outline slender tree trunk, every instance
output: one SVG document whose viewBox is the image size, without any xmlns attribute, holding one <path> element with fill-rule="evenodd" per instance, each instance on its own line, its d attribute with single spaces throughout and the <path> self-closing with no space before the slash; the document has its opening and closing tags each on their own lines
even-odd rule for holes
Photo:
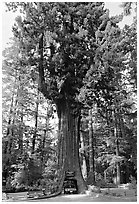
<svg viewBox="0 0 139 204">
<path fill-rule="evenodd" d="M 36 104 L 35 117 L 35 127 L 33 136 L 32 145 L 32 154 L 33 154 L 35 150 L 35 146 L 37 134 L 38 120 L 38 115 L 39 101 L 39 91 L 38 89 L 37 98 Z"/>
<path fill-rule="evenodd" d="M 89 122 L 88 126 L 89 132 L 89 163 L 90 169 L 89 174 L 87 179 L 87 183 L 90 184 L 94 184 L 95 182 L 95 171 L 94 156 L 94 145 L 93 130 L 93 124 L 92 115 L 92 111 L 90 108 L 89 113 Z"/>
<path fill-rule="evenodd" d="M 7 139 L 4 150 L 4 154 L 7 154 L 6 166 L 4 168 L 4 174 L 6 175 L 5 178 L 6 181 L 9 175 L 10 165 L 11 156 L 10 158 L 13 143 L 14 133 L 14 127 L 13 127 L 15 123 L 15 119 L 16 111 L 18 100 L 18 90 L 17 92 L 17 96 L 16 94 L 15 103 L 14 100 L 14 93 L 12 97 L 10 109 L 9 116 L 7 131 L 7 135 L 6 133 Z"/>
<path fill-rule="evenodd" d="M 21 112 L 21 120 L 19 128 L 19 148 L 21 155 L 23 152 L 23 107 L 22 105 Z"/>
<path fill-rule="evenodd" d="M 87 177 L 88 177 L 90 169 L 89 158 L 89 153 L 88 152 L 84 150 L 84 155 L 86 166 L 86 172 L 87 170 L 86 174 L 87 172 Z M 87 145 L 85 141 L 85 138 L 83 137 L 82 136 L 83 142 L 84 145 L 85 143 L 88 147 L 89 145 L 89 138 L 87 138 Z"/>
<path fill-rule="evenodd" d="M 43 138 L 41 144 L 42 149 L 41 153 L 41 157 L 42 167 L 43 169 L 44 162 L 47 161 L 46 152 L 45 150 L 46 146 L 46 138 L 48 138 L 48 133 L 49 123 L 49 119 L 48 114 L 45 119 L 46 123 L 45 121 L 45 128 Z M 45 161 L 44 159 L 45 157 Z M 49 155 L 48 156 L 49 158 Z"/>
<path fill-rule="evenodd" d="M 12 142 L 13 144 L 14 132 L 14 126 L 16 117 L 16 113 L 17 109 L 16 111 L 17 107 L 18 101 L 18 96 L 19 94 L 17 89 L 17 94 L 15 100 L 15 104 L 13 104 L 13 107 L 11 117 L 11 128 L 10 126 L 9 131 L 6 131 L 10 134 L 6 135 L 10 138 L 7 140 L 9 140 L 8 144 L 7 153 L 10 154 L 11 154 L 12 144 L 13 146 Z"/>
<path fill-rule="evenodd" d="M 9 147 L 12 145 L 10 144 L 12 140 L 12 135 L 11 137 L 12 133 L 12 128 L 13 130 L 12 124 L 14 124 L 14 118 L 15 120 L 14 116 L 15 118 L 15 112 L 18 100 L 17 98 L 18 96 L 18 92 L 17 90 L 17 95 L 15 101 L 15 105 L 14 102 L 14 96 L 15 94 L 13 93 L 11 101 L 11 104 L 9 113 L 9 117 L 7 127 L 7 132 L 6 137 L 7 135 L 7 140 L 5 146 L 4 154 L 5 152 L 5 154 L 8 153 Z"/>
<path fill-rule="evenodd" d="M 11 102 L 9 114 L 8 124 L 6 136 L 7 136 L 7 138 L 10 133 L 10 128 L 12 117 L 13 109 L 14 95 L 14 93 L 11 100 Z M 5 143 L 4 154 L 8 153 L 7 152 L 8 146 L 8 137 Z"/>
<path fill-rule="evenodd" d="M 86 160 L 86 156 L 84 148 L 84 141 L 82 131 L 80 134 L 80 139 L 82 151 L 83 151 L 81 155 L 82 157 L 82 173 L 84 178 L 87 178 L 87 167 Z"/>
<path fill-rule="evenodd" d="M 120 184 L 121 180 L 120 182 L 121 179 L 120 170 L 120 164 L 121 163 L 117 162 L 117 184 Z M 119 156 L 119 141 L 117 137 L 116 142 L 116 155 Z"/>
<path fill-rule="evenodd" d="M 21 155 L 23 152 L 23 108 L 24 110 L 23 104 L 23 100 L 22 102 L 23 96 L 22 95 L 24 91 L 23 83 L 22 78 L 19 74 L 19 83 L 20 81 L 18 93 L 19 97 L 19 111 L 21 112 L 20 117 L 19 133 L 19 148 Z"/>
<path fill-rule="evenodd" d="M 116 156 L 119 156 L 119 143 L 118 134 L 117 127 L 118 129 L 117 125 L 118 127 L 117 120 L 116 113 L 114 113 L 114 119 L 115 123 L 114 132 L 114 136 L 116 140 L 115 139 L 116 143 L 115 141 L 116 149 Z M 120 162 L 117 162 L 116 167 L 117 171 L 116 180 L 116 184 L 120 184 L 121 180 L 120 182 L 121 178 L 120 171 Z"/>
<path fill-rule="evenodd" d="M 41 143 L 40 141 L 40 143 L 41 149 L 42 147 L 41 152 L 41 170 L 43 173 L 44 163 L 45 159 L 44 161 L 45 153 L 45 149 L 46 139 L 46 135 L 47 131 L 45 128 L 44 133 Z"/>
<path fill-rule="evenodd" d="M 82 176 L 80 164 L 79 159 L 79 123 L 80 117 L 74 113 L 74 111 L 71 107 L 69 102 L 65 99 L 66 100 L 61 100 L 57 103 L 57 107 L 58 115 L 60 121 L 59 126 L 60 130 L 59 131 L 59 141 L 61 142 L 62 146 L 61 145 L 61 150 L 59 158 L 61 164 L 63 163 L 63 165 L 61 165 L 64 169 L 63 174 L 64 176 L 65 171 L 70 171 L 75 172 L 75 177 L 77 181 L 78 189 L 79 192 L 81 192 L 85 190 L 85 185 L 84 180 Z"/>
<path fill-rule="evenodd" d="M 90 118 L 89 123 L 89 156 L 90 154 L 89 158 L 90 168 L 90 172 L 93 172 L 93 174 L 95 170 L 94 159 L 94 144 L 93 129 L 93 125 L 92 114 L 92 110 L 89 110 L 89 114 Z"/>
<path fill-rule="evenodd" d="M 119 127 L 120 133 L 120 137 L 125 138 L 125 130 L 123 117 L 119 114 L 120 118 L 119 116 Z M 122 173 L 120 169 L 121 176 L 120 174 L 120 183 L 125 183 L 125 175 L 123 172 Z"/>
<path fill-rule="evenodd" d="M 121 131 L 122 138 L 126 137 L 125 136 L 125 132 L 124 123 L 122 116 L 121 117 L 119 121 L 119 127 Z"/>
</svg>

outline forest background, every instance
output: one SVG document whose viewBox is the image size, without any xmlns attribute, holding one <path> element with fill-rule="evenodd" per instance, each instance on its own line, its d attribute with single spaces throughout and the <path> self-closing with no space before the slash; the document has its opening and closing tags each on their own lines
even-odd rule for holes
<svg viewBox="0 0 139 204">
<path fill-rule="evenodd" d="M 121 29 L 115 25 L 122 19 L 121 15 L 115 17 L 111 17 L 113 32 L 109 35 L 105 25 L 109 22 L 109 15 L 104 12 L 99 27 L 100 32 L 95 40 L 101 41 L 101 45 L 98 51 L 97 62 L 95 69 L 99 68 L 96 75 L 96 71 L 92 70 L 91 66 L 87 73 L 84 66 L 82 71 L 85 75 L 83 87 L 79 86 L 75 88 L 81 89 L 78 99 L 83 106 L 81 113 L 79 151 L 79 157 L 83 176 L 87 184 L 95 183 L 100 186 L 105 186 L 109 184 L 116 185 L 129 182 L 134 178 L 136 181 L 137 139 L 137 121 L 136 98 L 137 85 L 136 76 L 137 57 L 136 52 L 137 47 L 136 20 L 135 16 L 132 24 Z M 32 64 L 32 61 L 28 61 L 28 67 L 25 62 L 27 56 L 30 57 L 28 52 L 35 48 L 27 47 L 21 51 L 22 46 L 19 31 L 22 27 L 22 19 L 18 16 L 15 24 L 13 28 L 14 36 L 13 41 L 10 46 L 3 51 L 4 60 L 3 61 L 3 109 L 2 107 L 3 115 L 2 121 L 3 129 L 2 147 L 3 151 L 3 160 L 2 164 L 3 170 L 3 182 L 9 190 L 29 189 L 43 188 L 57 182 L 57 178 L 59 174 L 59 165 L 60 149 L 58 135 L 58 128 L 57 109 L 51 99 L 53 96 L 47 98 L 38 89 L 37 72 Z M 135 3 L 124 5 L 123 10 L 125 11 L 125 15 L 129 15 L 136 7 L 130 7 Z M 65 82 L 63 77 L 70 77 L 63 70 L 62 80 L 57 82 L 58 88 L 58 92 L 62 91 L 62 86 Z M 86 40 L 88 34 L 86 28 L 79 31 L 79 39 Z M 53 46 L 45 49 L 51 64 L 53 56 Z M 55 46 L 55 42 L 51 39 L 56 37 L 51 35 L 51 33 L 46 33 L 47 42 Z M 108 40 L 101 34 L 105 31 L 108 36 Z M 33 58 L 37 61 L 37 54 L 33 51 Z M 111 60 L 108 63 L 105 54 L 109 56 Z M 110 51 L 106 50 L 106 40 L 108 44 Z M 29 40 L 26 36 L 25 30 L 24 35 L 25 40 Z M 99 55 L 103 58 L 103 62 L 100 61 Z M 104 68 L 104 70 L 100 70 L 100 66 Z M 10 4 L 9 8 L 14 9 Z M 55 89 L 51 84 L 50 88 Z M 109 45 L 113 43 L 114 47 Z M 85 54 L 90 55 L 89 53 L 83 53 Z M 102 43 L 103 39 L 105 43 Z"/>
</svg>

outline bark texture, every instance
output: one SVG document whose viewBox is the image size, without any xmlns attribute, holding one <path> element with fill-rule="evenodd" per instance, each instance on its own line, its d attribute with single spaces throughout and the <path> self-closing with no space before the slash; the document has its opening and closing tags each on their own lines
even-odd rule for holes
<svg viewBox="0 0 139 204">
<path fill-rule="evenodd" d="M 58 184 L 59 188 L 58 191 L 62 190 L 63 183 L 65 175 L 65 171 L 74 171 L 75 173 L 75 178 L 77 179 L 78 191 L 79 192 L 83 192 L 85 189 L 85 184 L 84 180 L 82 176 L 81 169 L 79 161 L 79 126 L 80 116 L 77 112 L 77 104 L 75 104 L 75 90 L 71 87 L 73 87 L 72 77 L 67 77 L 61 87 L 57 96 L 57 98 L 51 96 L 50 91 L 46 83 L 44 75 L 43 56 L 43 39 L 44 35 L 43 32 L 40 36 L 39 43 L 39 53 L 40 57 L 38 70 L 39 72 L 39 91 L 41 91 L 45 97 L 51 99 L 56 104 L 59 121 L 59 135 L 58 142 L 59 140 L 58 152 L 59 156 L 58 157 L 58 163 L 60 168 L 59 175 L 59 180 Z M 66 67 L 66 62 L 65 65 Z"/>
<path fill-rule="evenodd" d="M 70 104 L 67 100 L 62 99 L 57 103 L 57 107 L 59 120 L 59 140 L 60 144 L 59 151 L 59 166 L 63 167 L 63 177 L 66 170 L 67 171 L 74 171 L 75 173 L 75 177 L 77 180 L 78 190 L 79 192 L 83 192 L 85 189 L 85 184 L 84 180 L 82 176 L 80 164 L 79 159 L 79 126 L 80 118 L 79 114 L 75 113 Z"/>
</svg>

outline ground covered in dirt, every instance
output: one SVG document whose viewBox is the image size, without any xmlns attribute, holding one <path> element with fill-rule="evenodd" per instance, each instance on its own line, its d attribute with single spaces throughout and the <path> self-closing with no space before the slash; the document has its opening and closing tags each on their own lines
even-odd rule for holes
<svg viewBox="0 0 139 204">
<path fill-rule="evenodd" d="M 27 192 L 15 193 L 8 193 L 7 195 L 7 199 L 6 197 L 4 198 L 5 195 L 3 195 L 3 201 L 14 202 L 136 202 L 137 200 L 136 191 L 133 189 L 126 189 L 116 188 L 112 188 L 106 189 L 108 188 L 99 189 L 102 191 L 98 193 L 96 192 L 86 192 L 86 194 L 74 194 L 64 195 L 64 194 L 54 197 L 50 198 L 46 198 L 42 199 L 39 198 L 35 200 L 30 200 L 32 199 L 27 198 Z M 34 192 L 35 198 L 37 198 L 37 193 Z M 32 193 L 33 195 L 33 192 Z"/>
</svg>

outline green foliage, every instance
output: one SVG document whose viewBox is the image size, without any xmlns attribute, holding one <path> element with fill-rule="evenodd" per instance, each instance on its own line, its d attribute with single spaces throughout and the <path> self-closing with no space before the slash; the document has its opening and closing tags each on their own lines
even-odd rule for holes
<svg viewBox="0 0 139 204">
<path fill-rule="evenodd" d="M 54 125 L 50 124 L 50 120 L 54 120 L 54 113 L 55 107 L 49 102 L 45 102 L 42 94 L 38 99 L 37 92 L 37 82 L 32 80 L 30 71 L 27 66 L 25 62 L 25 54 L 20 50 L 19 52 L 19 41 L 14 38 L 13 41 L 12 46 L 4 50 L 3 54 L 4 58 L 3 65 L 3 139 L 2 137 L 3 144 L 2 149 L 3 147 L 3 178 L 6 182 L 6 189 L 11 191 L 16 189 L 17 190 L 24 190 L 28 188 L 28 186 L 37 185 L 37 182 L 42 178 L 42 174 L 44 166 L 48 159 L 50 159 L 55 151 L 57 151 L 53 147 L 52 142 L 56 139 L 52 135 Z M 36 135 L 36 143 L 35 154 L 33 160 L 29 159 L 32 149 L 32 138 L 34 134 L 35 128 L 36 101 L 40 104 L 40 107 L 37 120 L 38 123 Z"/>
<path fill-rule="evenodd" d="M 137 189 L 137 179 L 135 177 L 131 176 L 130 177 L 130 181 L 132 190 L 133 189 Z"/>
<path fill-rule="evenodd" d="M 102 8 L 104 7 L 103 3 L 77 3 L 65 3 L 27 3 L 25 8 L 25 4 L 21 4 L 22 9 L 27 13 L 26 17 L 22 20 L 20 17 L 16 18 L 17 25 L 14 26 L 14 34 L 19 38 L 22 43 L 21 47 L 26 53 L 29 57 L 29 63 L 35 62 L 36 67 L 39 61 L 39 56 L 40 55 L 36 56 L 36 51 L 40 52 L 37 47 L 34 47 L 34 42 L 39 43 L 39 39 L 43 38 L 43 57 L 41 60 L 42 65 L 41 67 L 43 75 L 44 80 L 47 88 L 47 97 L 54 99 L 64 94 L 64 93 L 68 94 L 69 99 L 75 102 L 80 88 L 82 87 L 82 81 L 87 71 L 94 62 L 95 49 L 98 47 L 95 41 L 95 33 L 100 25 L 101 27 L 103 22 L 107 22 L 108 18 L 108 13 Z M 95 18 L 101 19 L 96 22 Z M 20 6 L 15 3 L 15 7 Z M 22 40 L 20 36 L 22 32 Z M 46 87 L 45 91 L 44 95 L 46 95 Z M 9 8 L 12 8 L 9 3 Z M 34 71 L 37 69 L 35 67 Z M 47 73 L 47 78 L 45 77 Z"/>
<path fill-rule="evenodd" d="M 113 182 L 108 179 L 103 179 L 105 178 L 101 175 L 103 174 L 98 173 L 96 176 L 96 186 L 100 187 L 101 188 L 113 188 L 117 187 L 117 185 L 113 183 Z"/>
<path fill-rule="evenodd" d="M 18 171 L 14 172 L 14 178 L 11 184 L 16 188 L 17 188 L 23 184 L 25 184 L 23 185 L 27 187 L 29 186 L 33 186 L 41 177 L 41 169 L 40 165 L 38 165 L 37 166 L 36 161 L 32 160 L 34 159 L 29 158 L 26 162 L 27 163 L 23 164 L 17 165 L 17 170 Z"/>
</svg>

